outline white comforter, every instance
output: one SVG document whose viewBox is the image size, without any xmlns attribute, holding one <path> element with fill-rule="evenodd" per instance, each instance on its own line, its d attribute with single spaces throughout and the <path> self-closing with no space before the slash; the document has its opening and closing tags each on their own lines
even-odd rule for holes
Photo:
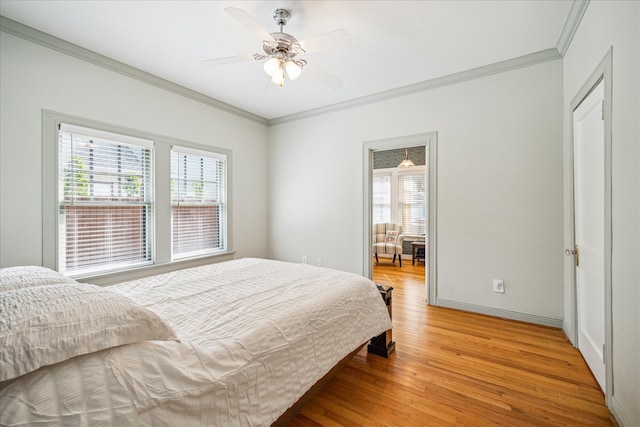
<svg viewBox="0 0 640 427">
<path fill-rule="evenodd" d="M 340 360 L 364 342 L 390 328 L 391 323 L 383 301 L 373 282 L 356 275 L 312 266 L 254 259 L 243 259 L 165 274 L 109 287 L 157 313 L 173 327 L 181 341 L 149 341 L 126 345 L 75 358 L 28 374 L 2 385 L 0 392 L 0 425 L 49 425 L 122 426 L 126 425 L 171 426 L 249 426 L 270 425 Z"/>
</svg>

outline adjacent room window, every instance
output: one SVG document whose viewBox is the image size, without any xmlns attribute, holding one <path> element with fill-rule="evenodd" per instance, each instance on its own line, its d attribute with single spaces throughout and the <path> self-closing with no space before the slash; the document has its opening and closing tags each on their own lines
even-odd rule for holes
<svg viewBox="0 0 640 427">
<path fill-rule="evenodd" d="M 60 271 L 73 275 L 86 274 L 145 265 L 153 262 L 153 211 L 152 158 L 153 142 L 145 140 L 61 123 L 58 138 L 58 261 Z"/>
<path fill-rule="evenodd" d="M 373 224 L 380 223 L 391 222 L 391 173 L 381 173 L 373 176 L 372 194 L 373 198 L 373 214 L 372 218 Z"/>
<path fill-rule="evenodd" d="M 399 198 L 400 210 L 402 221 L 402 229 L 404 234 L 417 236 L 426 234 L 426 211 L 427 207 L 426 202 L 426 182 L 424 172 L 421 173 L 400 173 L 398 177 L 399 183 Z"/>
<path fill-rule="evenodd" d="M 393 222 L 401 225 L 404 236 L 422 236 L 426 235 L 427 199 L 425 171 L 425 166 L 417 166 L 409 168 L 388 168 L 374 170 L 372 185 L 372 223 Z"/>
<path fill-rule="evenodd" d="M 226 156 L 209 152 L 200 151 L 181 147 L 173 147 L 171 154 L 171 191 L 172 213 L 172 258 L 176 259 L 213 253 L 226 249 L 224 228 L 226 212 Z"/>
</svg>

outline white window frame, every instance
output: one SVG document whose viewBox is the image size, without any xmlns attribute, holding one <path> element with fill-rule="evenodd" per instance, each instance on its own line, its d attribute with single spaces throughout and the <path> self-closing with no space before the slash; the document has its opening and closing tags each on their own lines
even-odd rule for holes
<svg viewBox="0 0 640 427">
<path fill-rule="evenodd" d="M 392 197 L 393 189 L 392 173 L 390 170 L 386 171 L 378 170 L 373 174 L 372 187 L 372 219 L 373 223 L 382 222 L 392 222 L 393 214 L 392 216 L 393 208 L 393 201 Z M 375 177 L 384 177 L 389 179 L 389 204 L 383 203 L 376 203 Z M 375 210 L 377 206 L 383 207 L 388 206 L 389 211 L 388 212 L 389 216 L 389 220 L 376 220 Z"/>
<path fill-rule="evenodd" d="M 227 229 L 226 225 L 227 219 L 227 205 L 228 201 L 227 192 L 228 188 L 227 183 L 228 170 L 227 169 L 227 157 L 223 154 L 210 151 L 198 150 L 188 147 L 174 145 L 171 148 L 171 156 L 175 153 L 199 157 L 204 157 L 215 160 L 221 163 L 222 169 L 222 184 L 218 183 L 216 194 L 218 198 L 216 202 L 219 206 L 219 228 L 217 231 L 218 240 L 220 243 L 220 247 L 218 247 L 196 251 L 181 253 L 176 253 L 172 243 L 172 260 L 178 260 L 212 254 L 225 252 L 227 243 L 226 239 L 227 235 Z M 172 215 L 173 217 L 173 207 L 176 206 L 172 196 Z M 174 235 L 173 230 L 174 223 L 172 218 L 172 236 Z M 179 200 L 176 205 L 179 206 L 181 202 Z"/>
<path fill-rule="evenodd" d="M 140 267 L 153 264 L 154 260 L 153 240 L 155 236 L 153 214 L 155 204 L 153 186 L 153 162 L 154 145 L 153 141 L 109 132 L 62 123 L 59 128 L 57 148 L 60 154 L 61 133 L 69 135 L 70 139 L 65 139 L 65 143 L 71 151 L 67 153 L 71 156 L 76 149 L 79 154 L 85 146 L 91 153 L 94 140 L 98 146 L 112 147 L 116 144 L 141 149 L 148 153 L 143 158 L 144 164 L 143 171 L 143 199 L 132 204 L 121 199 L 120 189 L 116 189 L 115 200 L 113 186 L 120 180 L 111 183 L 110 190 L 111 194 L 108 199 L 103 199 L 99 193 L 92 197 L 93 189 L 99 187 L 100 181 L 114 177 L 122 177 L 119 171 L 93 171 L 93 158 L 99 166 L 105 160 L 100 153 L 112 156 L 111 148 L 107 148 L 108 154 L 100 149 L 96 156 L 89 155 L 85 162 L 90 161 L 84 172 L 87 177 L 88 191 L 87 197 L 65 197 L 61 184 L 62 173 L 57 178 L 58 195 L 57 199 L 59 215 L 58 222 L 58 241 L 61 245 L 58 249 L 58 270 L 72 277 L 78 277 Z M 87 264 L 81 261 L 91 252 L 80 250 L 80 265 L 70 271 L 66 269 L 67 260 L 65 256 L 68 243 L 64 236 L 68 236 L 70 229 L 62 225 L 65 217 L 75 210 L 83 219 L 78 225 L 82 227 L 95 224 L 103 227 L 103 223 L 86 222 L 88 217 L 82 213 L 86 209 L 99 209 L 100 213 L 112 207 L 142 207 L 146 213 L 145 218 L 140 225 L 145 231 L 143 244 L 148 258 L 135 261 L 129 259 L 116 262 L 112 259 L 109 264 Z M 79 231 L 76 243 L 81 246 L 87 243 Z M 56 162 L 60 173 L 60 167 L 67 168 L 60 157 Z M 65 175 L 65 185 L 74 186 L 74 179 L 69 180 Z M 119 232 L 115 232 L 104 235 L 117 239 Z M 85 137 L 90 143 L 77 142 Z M 118 149 L 118 163 L 120 163 L 121 153 Z M 109 251 L 111 245 L 105 245 L 104 250 Z M 115 256 L 115 253 L 109 252 L 109 257 Z M 98 243 L 97 248 L 104 249 Z M 71 242 L 72 247 L 77 247 Z"/>
<path fill-rule="evenodd" d="M 73 277 L 97 284 L 109 284 L 173 270 L 177 268 L 185 268 L 233 258 L 232 213 L 232 154 L 231 150 L 169 138 L 164 136 L 117 126 L 43 109 L 42 114 L 42 214 L 43 218 L 42 265 L 59 271 L 58 238 L 58 133 L 61 123 L 136 138 L 154 141 L 153 172 L 155 209 L 153 211 L 155 227 L 154 246 L 154 261 L 152 265 L 113 272 Z M 170 158 L 172 146 L 178 146 L 226 156 L 226 224 L 224 228 L 226 246 L 225 250 L 202 256 L 173 260 L 171 254 L 171 213 Z"/>
<path fill-rule="evenodd" d="M 399 176 L 403 174 L 426 174 L 426 166 L 422 165 L 423 166 L 416 166 L 409 168 L 389 168 L 373 169 L 373 176 L 386 175 L 390 175 L 391 179 L 391 218 L 390 222 L 400 224 L 402 224 L 402 204 L 399 195 Z M 416 235 L 408 234 L 403 230 L 403 234 L 405 238 L 418 239 L 424 239 L 424 235 Z"/>
<path fill-rule="evenodd" d="M 416 167 L 404 168 L 398 170 L 398 181 L 396 189 L 398 193 L 398 221 L 402 226 L 403 234 L 411 238 L 416 237 L 423 239 L 425 238 L 427 227 L 427 222 L 426 220 L 428 205 L 426 186 L 427 182 L 425 174 L 426 168 L 425 166 L 420 166 Z M 400 188 L 401 178 L 404 176 L 411 176 L 421 176 L 425 184 L 424 201 L 421 203 L 412 203 L 402 200 Z M 403 217 L 404 207 L 405 204 L 411 205 L 413 204 L 418 205 L 422 204 L 425 216 L 422 219 L 422 226 L 425 232 L 416 234 L 411 232 L 407 226 L 405 226 Z"/>
</svg>

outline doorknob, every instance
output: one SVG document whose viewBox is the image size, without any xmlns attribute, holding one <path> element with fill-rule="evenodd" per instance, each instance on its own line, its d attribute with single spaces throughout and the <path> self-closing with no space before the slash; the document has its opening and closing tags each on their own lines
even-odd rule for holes
<svg viewBox="0 0 640 427">
<path fill-rule="evenodd" d="M 575 249 L 565 249 L 564 253 L 568 256 L 575 255 L 576 268 L 578 265 L 579 267 L 579 246 L 577 245 L 576 244 Z"/>
</svg>

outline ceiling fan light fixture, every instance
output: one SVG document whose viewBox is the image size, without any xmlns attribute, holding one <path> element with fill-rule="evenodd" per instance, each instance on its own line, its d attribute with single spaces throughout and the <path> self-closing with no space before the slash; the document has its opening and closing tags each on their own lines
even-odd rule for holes
<svg viewBox="0 0 640 427">
<path fill-rule="evenodd" d="M 266 74 L 271 77 L 273 78 L 278 75 L 281 74 L 281 63 L 279 59 L 275 57 L 273 57 L 264 63 L 263 68 Z"/>
<path fill-rule="evenodd" d="M 273 83 L 281 87 L 283 87 L 284 81 L 284 69 L 281 68 L 281 69 L 272 76 L 271 81 Z"/>
<path fill-rule="evenodd" d="M 295 80 L 301 75 L 302 71 L 302 66 L 298 64 L 294 61 L 292 60 L 288 60 L 285 64 L 285 68 L 288 76 L 292 81 Z"/>
<path fill-rule="evenodd" d="M 263 62 L 263 69 L 273 83 L 282 87 L 287 76 L 291 81 L 299 78 L 307 64 L 307 60 L 298 58 L 304 54 L 345 44 L 350 41 L 350 35 L 344 30 L 337 30 L 308 39 L 299 42 L 293 35 L 284 32 L 284 27 L 291 17 L 291 13 L 284 9 L 277 9 L 273 14 L 273 19 L 279 27 L 279 32 L 269 32 L 260 26 L 245 10 L 233 7 L 223 9 L 234 19 L 261 40 L 263 53 L 248 54 L 217 58 L 201 61 L 201 65 L 211 66 L 243 61 L 252 59 Z M 316 66 L 309 75 L 333 89 L 339 89 L 342 85 L 342 81 Z"/>
</svg>

